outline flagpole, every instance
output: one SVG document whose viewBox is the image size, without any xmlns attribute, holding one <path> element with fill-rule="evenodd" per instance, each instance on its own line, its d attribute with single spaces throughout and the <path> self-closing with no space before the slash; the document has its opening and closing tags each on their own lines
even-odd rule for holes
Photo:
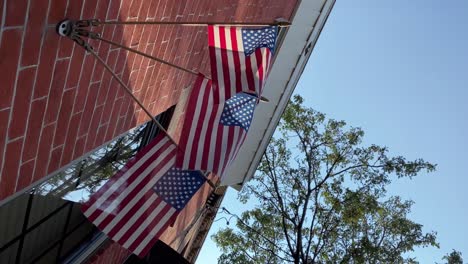
<svg viewBox="0 0 468 264">
<path fill-rule="evenodd" d="M 100 40 L 107 43 L 118 47 L 140 55 L 145 57 L 167 65 L 183 71 L 194 75 L 198 75 L 200 73 L 174 64 L 159 58 L 150 55 L 137 50 L 129 47 L 124 46 L 118 43 L 103 38 L 96 34 L 97 35 L 91 35 L 89 36 L 90 38 Z M 260 96 L 259 101 L 266 103 L 270 101 L 266 98 L 262 96 Z M 256 94 L 250 93 L 249 94 L 255 95 L 256 97 Z"/>
<path fill-rule="evenodd" d="M 202 174 L 205 179 L 212 189 L 215 190 L 217 189 L 217 187 L 208 177 L 208 175 L 211 173 L 208 171 L 202 171 Z"/>
<path fill-rule="evenodd" d="M 172 142 L 174 144 L 178 147 L 178 145 L 173 138 L 169 135 L 167 131 L 155 118 L 151 113 L 131 91 L 127 86 L 112 70 L 103 59 L 98 56 L 95 51 L 91 49 L 87 49 L 105 68 L 105 69 L 111 73 L 111 74 L 117 81 L 128 95 L 130 95 L 132 98 L 143 110 L 151 119 L 161 131 L 163 131 Z"/>
<path fill-rule="evenodd" d="M 83 24 L 85 26 L 116 25 L 168 25 L 191 26 L 205 26 L 212 25 L 233 26 L 254 27 L 269 26 L 288 27 L 292 24 L 285 19 L 279 17 L 276 21 L 272 22 L 232 22 L 220 21 L 216 22 L 206 21 L 100 21 L 99 19 L 79 20 L 78 22 Z"/>
<path fill-rule="evenodd" d="M 179 66 L 159 58 L 150 55 L 137 50 L 129 47 L 124 46 L 118 43 L 103 38 L 98 35 L 94 37 L 91 38 L 95 39 L 100 40 L 107 43 L 135 53 L 145 57 L 170 66 L 194 75 L 198 75 L 198 72 Z"/>
<path fill-rule="evenodd" d="M 118 43 L 103 38 L 98 35 L 94 36 L 90 36 L 91 38 L 99 40 L 118 47 L 140 55 L 158 62 L 175 68 L 194 75 L 198 75 L 200 73 L 174 64 L 159 58 L 150 55 L 137 50 L 129 47 L 124 46 Z M 262 102 L 268 102 L 270 101 L 266 98 L 262 96 L 258 99 Z"/>
<path fill-rule="evenodd" d="M 112 22 L 114 21 L 101 22 L 96 19 L 91 19 L 89 20 L 80 20 L 76 21 L 68 20 L 63 20 L 57 24 L 57 32 L 59 35 L 67 37 L 74 41 L 79 45 L 85 48 L 87 51 L 94 52 L 92 47 L 81 38 L 84 37 L 95 39 L 126 50 L 167 65 L 188 73 L 198 76 L 199 72 L 182 67 L 159 58 L 153 56 L 104 38 L 98 33 L 87 30 L 86 27 L 98 26 L 102 23 L 126 23 L 128 22 Z M 270 102 L 267 98 L 260 96 L 259 101 L 262 102 Z M 276 25 L 283 24 L 289 24 L 289 22 L 285 22 L 281 20 L 277 20 Z M 139 102 L 139 104 L 145 111 L 148 115 L 148 111 Z M 105 68 L 114 75 L 113 71 L 108 67 Z M 168 24 L 173 22 L 156 22 Z M 99 58 L 96 54 L 92 54 L 97 58 Z M 100 62 L 106 66 L 105 62 Z M 127 23 L 136 23 L 130 21 Z M 177 23 L 183 23 L 182 21 Z M 129 89 L 126 86 L 125 89 Z M 153 117 L 149 113 L 149 116 Z M 197 24 L 196 22 L 192 24 Z M 253 23 L 249 25 L 254 25 Z M 261 24 L 254 24 L 259 25 Z"/>
</svg>

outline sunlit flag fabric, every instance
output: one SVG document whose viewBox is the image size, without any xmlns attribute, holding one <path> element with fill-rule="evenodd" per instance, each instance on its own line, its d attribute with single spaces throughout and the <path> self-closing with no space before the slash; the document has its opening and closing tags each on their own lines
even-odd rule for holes
<svg viewBox="0 0 468 264">
<path fill-rule="evenodd" d="M 248 92 L 260 95 L 262 91 L 270 66 L 272 55 L 275 49 L 277 33 L 277 27 L 275 26 L 257 29 L 209 25 L 208 30 L 208 37 L 210 57 L 211 71 L 214 89 L 220 89 L 220 100 L 227 99 L 241 92 Z"/>
<path fill-rule="evenodd" d="M 226 169 L 235 158 L 240 148 L 246 137 L 253 115 L 255 107 L 258 101 L 257 97 L 243 93 L 239 93 L 235 95 L 227 101 L 222 101 L 218 104 L 215 103 L 215 98 L 219 97 L 219 89 L 213 89 L 212 81 L 200 74 L 197 79 L 192 90 L 187 107 L 185 121 L 182 130 L 182 137 L 179 143 L 181 151 L 177 160 L 177 167 L 185 169 L 192 169 L 209 171 L 213 172 L 222 178 Z"/>
<path fill-rule="evenodd" d="M 82 207 L 83 214 L 109 237 L 134 253 L 141 257 L 145 256 L 160 236 L 175 219 L 180 211 L 205 181 L 200 172 L 196 171 L 183 171 L 174 167 L 176 156 L 176 147 L 166 135 L 158 135 L 150 144 L 140 151 L 134 159 L 129 162 L 115 175 L 94 194 L 90 198 Z"/>
</svg>

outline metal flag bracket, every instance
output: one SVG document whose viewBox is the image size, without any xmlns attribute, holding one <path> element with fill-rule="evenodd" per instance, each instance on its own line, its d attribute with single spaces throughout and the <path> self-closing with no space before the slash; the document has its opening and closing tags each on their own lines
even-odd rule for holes
<svg viewBox="0 0 468 264">
<path fill-rule="evenodd" d="M 169 25 L 192 26 L 220 25 L 231 26 L 238 26 L 238 25 L 251 27 L 268 26 L 289 27 L 290 23 L 286 20 L 282 18 L 277 18 L 274 23 L 228 22 L 180 22 L 158 21 L 100 21 L 99 19 L 75 20 L 66 19 L 58 23 L 56 27 L 57 33 L 61 36 L 69 38 L 94 56 L 119 83 L 124 89 L 152 120 L 162 131 L 166 133 L 173 143 L 177 145 L 175 141 L 169 136 L 167 132 L 162 126 L 140 101 L 139 99 L 134 96 L 132 92 L 127 86 L 113 71 L 102 58 L 99 57 L 94 49 L 84 38 L 95 39 L 140 55 L 194 75 L 198 75 L 198 72 L 182 67 L 161 59 L 112 41 L 102 38 L 100 33 L 90 31 L 89 28 L 93 27 L 109 25 Z M 268 102 L 268 98 L 260 97 L 260 101 L 264 102 Z"/>
<path fill-rule="evenodd" d="M 123 46 L 119 44 L 102 38 L 99 33 L 91 32 L 86 28 L 104 25 L 173 25 L 190 26 L 213 25 L 219 25 L 234 26 L 239 25 L 251 27 L 268 26 L 289 27 L 290 23 L 283 18 L 278 18 L 272 23 L 254 23 L 244 22 L 240 23 L 232 22 L 181 22 L 157 21 L 100 21 L 99 19 L 77 20 L 71 20 L 67 19 L 62 21 L 57 24 L 57 33 L 62 36 L 68 37 L 90 52 L 93 48 L 87 42 L 82 39 L 82 37 L 87 37 L 93 39 L 97 39 L 108 43 L 117 46 L 158 61 L 188 72 L 195 74 L 199 74 L 197 72 L 186 69 L 133 49 Z"/>
<path fill-rule="evenodd" d="M 233 22 L 181 22 L 159 21 L 101 21 L 98 19 L 76 20 L 65 19 L 57 24 L 56 31 L 61 36 L 69 38 L 94 56 L 113 76 L 145 112 L 156 124 L 161 130 L 166 131 L 143 105 L 133 94 L 129 88 L 124 83 L 102 59 L 97 54 L 92 46 L 84 38 L 99 40 L 104 42 L 137 54 L 194 75 L 198 75 L 197 71 L 191 70 L 150 55 L 137 50 L 103 38 L 99 33 L 90 31 L 88 28 L 109 25 L 169 25 L 192 26 L 204 26 L 212 24 L 214 25 L 237 26 L 239 25 L 251 27 L 266 26 L 270 26 L 275 25 L 279 27 L 289 27 L 290 23 L 286 20 L 282 18 L 278 18 L 272 23 L 261 23 L 243 22 L 239 23 Z M 269 100 L 260 95 L 259 102 L 268 102 Z M 170 139 L 175 143 L 175 140 Z"/>
<path fill-rule="evenodd" d="M 86 42 L 82 37 L 86 37 L 94 39 L 100 38 L 100 34 L 87 30 L 87 27 L 94 26 L 93 22 L 97 20 L 80 20 L 76 21 L 70 20 L 64 20 L 57 24 L 57 33 L 61 36 L 68 37 L 80 46 L 81 46 L 90 52 L 93 51 L 93 47 Z"/>
<path fill-rule="evenodd" d="M 57 33 L 61 36 L 67 37 L 69 38 L 89 52 L 93 53 L 94 51 L 93 47 L 82 38 L 84 37 L 99 40 L 115 46 L 129 51 L 159 62 L 173 67 L 186 72 L 196 75 L 198 75 L 198 72 L 184 68 L 169 62 L 161 59 L 139 51 L 135 49 L 121 45 L 121 44 L 102 38 L 100 34 L 87 29 L 90 27 L 104 25 L 111 23 L 109 22 L 101 22 L 97 19 L 90 19 L 88 20 L 63 20 L 57 24 Z M 125 24 L 130 22 L 112 22 L 112 23 L 116 23 Z"/>
<path fill-rule="evenodd" d="M 152 120 L 168 137 L 176 146 L 178 145 L 172 137 L 168 133 L 164 127 L 159 123 L 151 113 L 132 92 L 122 80 L 101 57 L 99 57 L 93 48 L 83 37 L 100 40 L 137 53 L 164 63 L 171 64 L 169 63 L 132 49 L 111 41 L 101 38 L 100 34 L 95 32 L 90 31 L 86 28 L 99 25 L 99 21 L 94 19 L 90 20 L 80 20 L 76 21 L 70 20 L 64 20 L 58 23 L 56 28 L 57 32 L 60 36 L 68 37 L 93 55 L 98 62 L 102 64 L 105 69 L 112 75 L 121 86 L 127 94 L 129 94 L 132 98 Z"/>
</svg>

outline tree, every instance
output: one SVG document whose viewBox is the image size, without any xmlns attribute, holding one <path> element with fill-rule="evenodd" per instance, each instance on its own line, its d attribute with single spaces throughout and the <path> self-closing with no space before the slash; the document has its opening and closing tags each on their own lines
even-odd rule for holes
<svg viewBox="0 0 468 264">
<path fill-rule="evenodd" d="M 460 251 L 456 251 L 454 248 L 451 253 L 446 255 L 442 258 L 442 259 L 447 262 L 444 263 L 448 264 L 463 264 L 462 254 Z"/>
<path fill-rule="evenodd" d="M 411 178 L 423 171 L 430 172 L 435 169 L 435 165 L 420 159 L 410 161 L 400 156 L 390 157 L 387 148 L 375 145 L 361 146 L 364 133 L 360 128 L 348 127 L 345 122 L 326 118 L 324 114 L 303 106 L 303 99 L 296 95 L 289 103 L 278 126 L 279 130 L 271 140 L 252 180 L 243 189 L 240 194 L 241 201 L 245 202 L 251 198 L 255 199 L 256 205 L 254 209 L 246 211 L 236 218 L 235 228 L 224 228 L 214 235 L 213 239 L 223 252 L 217 263 L 415 263 L 414 259 L 405 256 L 416 247 L 437 246 L 435 232 L 426 233 L 422 232 L 422 225 L 407 218 L 413 201 L 406 201 L 397 196 L 387 196 L 386 188 L 393 178 Z"/>
<path fill-rule="evenodd" d="M 120 169 L 138 152 L 141 147 L 141 142 L 145 134 L 151 127 L 151 122 L 146 123 L 148 124 L 139 127 L 122 136 L 96 151 L 81 161 L 60 172 L 42 184 L 35 188 L 35 194 L 48 195 L 58 197 L 63 197 L 70 192 L 80 190 L 86 190 L 90 195 L 94 193 L 101 187 L 103 182 L 107 180 L 115 174 Z M 88 197 L 84 197 L 85 201 Z"/>
</svg>

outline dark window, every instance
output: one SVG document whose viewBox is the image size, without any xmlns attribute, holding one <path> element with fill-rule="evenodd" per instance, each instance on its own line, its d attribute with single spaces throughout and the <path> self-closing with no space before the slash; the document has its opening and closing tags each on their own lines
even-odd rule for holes
<svg viewBox="0 0 468 264">
<path fill-rule="evenodd" d="M 66 168 L 31 190 L 0 206 L 0 263 L 54 263 L 63 261 L 75 251 L 88 243 L 99 232 L 82 214 L 80 210 L 80 203 L 87 200 L 97 190 L 143 147 L 147 145 L 160 131 L 153 122 L 148 122 L 123 135 Z M 172 117 L 174 106 L 156 117 L 166 129 Z"/>
</svg>

